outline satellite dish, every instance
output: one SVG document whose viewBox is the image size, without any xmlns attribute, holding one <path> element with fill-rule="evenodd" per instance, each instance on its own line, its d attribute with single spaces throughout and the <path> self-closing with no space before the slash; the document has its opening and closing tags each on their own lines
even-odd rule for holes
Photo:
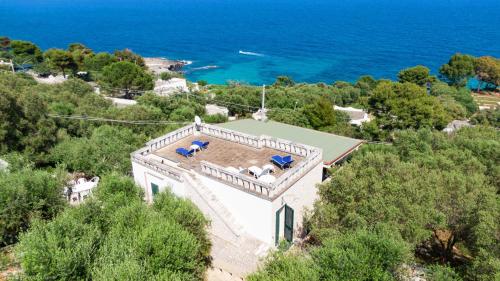
<svg viewBox="0 0 500 281">
<path fill-rule="evenodd" d="M 202 122 L 201 118 L 199 116 L 195 116 L 195 124 L 198 126 L 200 126 Z"/>
</svg>

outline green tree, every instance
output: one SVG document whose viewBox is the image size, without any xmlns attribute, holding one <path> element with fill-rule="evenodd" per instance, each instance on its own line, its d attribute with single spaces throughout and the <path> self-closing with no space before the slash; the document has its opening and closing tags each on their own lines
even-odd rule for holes
<svg viewBox="0 0 500 281">
<path fill-rule="evenodd" d="M 267 116 L 272 120 L 279 122 L 297 126 L 304 127 L 310 127 L 308 118 L 300 111 L 295 110 L 286 108 L 282 109 L 274 109 L 268 112 Z"/>
<path fill-rule="evenodd" d="M 369 102 L 371 110 L 376 117 L 379 125 L 385 130 L 414 128 L 431 127 L 429 128 L 443 129 L 452 117 L 448 115 L 440 102 L 434 96 L 428 96 L 425 89 L 412 83 L 402 83 L 383 82 L 377 86 L 370 97 Z"/>
<path fill-rule="evenodd" d="M 311 126 L 316 129 L 333 125 L 336 123 L 335 113 L 332 104 L 328 100 L 324 98 L 319 98 L 315 103 L 306 105 L 303 110 L 303 114 L 307 117 Z"/>
<path fill-rule="evenodd" d="M 320 280 L 396 280 L 393 276 L 395 271 L 400 265 L 408 260 L 410 256 L 410 249 L 406 243 L 397 235 L 391 234 L 391 231 L 376 231 L 370 232 L 361 230 L 354 232 L 349 232 L 323 242 L 322 246 L 312 251 L 313 259 L 319 268 Z"/>
<path fill-rule="evenodd" d="M 32 43 L 27 41 L 13 40 L 10 43 L 10 47 L 15 59 L 19 63 L 30 63 L 35 64 L 40 62 L 43 60 L 43 56 L 42 52 L 39 47 Z"/>
<path fill-rule="evenodd" d="M 0 36 L 0 46 L 1 50 L 5 52 L 6 51 L 10 48 L 11 44 L 11 39 L 8 37 L 4 36 Z"/>
<path fill-rule="evenodd" d="M 77 65 L 73 59 L 72 55 L 68 52 L 60 49 L 49 49 L 44 53 L 44 57 L 46 62 L 50 68 L 55 69 L 53 70 L 61 71 L 64 77 L 66 77 L 66 70 L 70 70 L 74 71 L 77 69 Z"/>
<path fill-rule="evenodd" d="M 295 83 L 291 77 L 287 76 L 278 76 L 276 79 L 275 84 L 274 82 L 273 86 L 278 87 L 287 87 L 294 86 L 295 84 Z"/>
<path fill-rule="evenodd" d="M 458 53 L 453 55 L 448 62 L 440 67 L 439 72 L 449 83 L 451 85 L 462 87 L 466 85 L 468 79 L 474 76 L 474 69 L 475 57 Z"/>
<path fill-rule="evenodd" d="M 205 80 L 201 80 L 197 81 L 197 83 L 200 87 L 204 87 L 208 85 L 208 82 Z"/>
<path fill-rule="evenodd" d="M 480 83 L 478 85 L 478 91 L 481 89 L 482 83 L 486 83 L 498 86 L 500 85 L 500 60 L 492 57 L 486 56 L 482 56 L 484 57 L 477 58 L 475 62 L 475 70 L 476 76 Z"/>
<path fill-rule="evenodd" d="M 63 210 L 66 205 L 63 195 L 63 182 L 60 174 L 53 174 L 43 171 L 32 170 L 28 168 L 22 168 L 17 171 L 13 171 L 9 173 L 0 174 L 0 234 L 1 240 L 0 244 L 4 246 L 12 244 L 16 242 L 20 233 L 28 229 L 33 219 L 50 220 Z"/>
<path fill-rule="evenodd" d="M 65 164 L 72 171 L 84 172 L 88 175 L 101 175 L 111 171 L 115 171 L 126 174 L 131 170 L 130 158 L 130 153 L 139 147 L 143 142 L 142 138 L 138 136 L 128 129 L 123 128 L 119 129 L 105 125 L 95 129 L 90 138 L 74 138 L 65 140 L 55 146 L 51 153 L 51 159 L 57 163 Z"/>
<path fill-rule="evenodd" d="M 416 84 L 420 86 L 424 86 L 427 82 L 432 82 L 436 79 L 430 76 L 430 71 L 427 67 L 420 65 L 417 66 L 405 69 L 399 72 L 398 75 L 399 82 L 403 83 L 407 82 Z"/>
<path fill-rule="evenodd" d="M 68 46 L 68 51 L 74 61 L 80 70 L 84 69 L 85 61 L 87 58 L 95 56 L 92 50 L 84 45 L 80 43 L 73 43 Z"/>
<path fill-rule="evenodd" d="M 146 67 L 144 59 L 139 55 L 134 53 L 129 49 L 126 49 L 122 50 L 117 50 L 114 52 L 114 56 L 116 57 L 118 61 L 122 62 L 123 61 L 127 61 L 139 66 L 142 68 Z"/>
<path fill-rule="evenodd" d="M 496 157 L 500 150 L 499 134 L 493 128 L 480 128 L 461 129 L 454 136 L 428 130 L 421 130 L 417 132 L 405 131 L 395 134 L 393 147 L 379 146 L 366 146 L 360 150 L 350 163 L 337 172 L 330 183 L 320 186 L 320 200 L 316 203 L 312 223 L 313 236 L 322 241 L 341 232 L 345 232 L 354 229 L 371 229 L 382 223 L 389 225 L 400 233 L 404 240 L 417 248 L 416 252 L 421 259 L 456 266 L 469 267 L 476 256 L 480 257 L 483 250 L 495 257 L 500 251 L 497 233 L 500 229 L 500 212 L 497 189 L 498 173 Z M 496 262 L 490 259 L 490 266 L 484 271 L 490 271 Z M 472 258 L 464 257 L 463 252 L 468 253 Z"/>
<path fill-rule="evenodd" d="M 111 54 L 103 52 L 96 54 L 92 56 L 88 56 L 84 57 L 84 62 L 83 60 L 84 68 L 91 71 L 102 71 L 104 67 L 105 67 L 115 62 L 117 62 L 117 59 Z"/>
<path fill-rule="evenodd" d="M 103 68 L 101 81 L 105 88 L 106 89 L 113 93 L 124 91 L 122 92 L 127 96 L 142 90 L 151 90 L 153 87 L 153 78 L 141 68 L 133 63 L 125 61 L 120 61 L 107 66 Z"/>
</svg>

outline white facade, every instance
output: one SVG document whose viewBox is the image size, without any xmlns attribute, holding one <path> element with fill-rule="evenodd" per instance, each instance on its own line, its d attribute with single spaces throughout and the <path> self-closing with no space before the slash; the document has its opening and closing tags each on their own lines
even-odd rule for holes
<svg viewBox="0 0 500 281">
<path fill-rule="evenodd" d="M 321 183 L 323 166 L 321 149 L 265 136 L 256 137 L 215 126 L 203 124 L 197 129 L 193 124 L 151 141 L 143 148 L 131 154 L 134 179 L 137 184 L 144 188 L 146 201 L 152 202 L 155 193 L 169 190 L 178 196 L 191 199 L 212 222 L 212 233 L 229 241 L 235 241 L 242 236 L 250 236 L 270 246 L 275 245 L 278 240 L 285 239 L 289 240 L 298 238 L 302 233 L 302 221 L 305 209 L 311 209 L 317 197 L 316 184 Z M 266 147 L 302 157 L 300 161 L 287 170 L 272 183 L 265 183 L 249 176 L 231 171 L 212 163 L 201 161 L 199 169 L 186 169 L 171 160 L 154 155 L 154 151 L 165 147 L 193 134 L 207 135 L 253 147 L 257 149 Z M 285 213 L 288 219 L 285 236 Z"/>
<path fill-rule="evenodd" d="M 160 79 L 156 80 L 155 83 L 154 92 L 158 95 L 162 96 L 166 96 L 170 95 L 174 93 L 183 92 L 189 92 L 189 89 L 187 85 L 186 79 L 178 78 L 172 78 L 170 79 L 165 81 Z"/>
<path fill-rule="evenodd" d="M 228 108 L 220 106 L 213 104 L 207 104 L 205 107 L 205 111 L 207 115 L 215 115 L 220 114 L 226 116 L 228 116 L 229 112 Z"/>
<path fill-rule="evenodd" d="M 137 103 L 137 101 L 129 99 L 118 98 L 110 97 L 104 97 L 107 99 L 111 101 L 116 107 L 121 108 L 130 106 L 138 104 Z"/>
<path fill-rule="evenodd" d="M 371 120 L 368 113 L 361 109 L 357 109 L 352 107 L 344 107 L 334 106 L 334 110 L 342 111 L 349 115 L 350 119 L 349 123 L 353 125 L 360 126 L 365 122 L 369 122 Z"/>
<path fill-rule="evenodd" d="M 454 120 L 450 122 L 444 130 L 443 128 L 443 132 L 445 132 L 449 134 L 459 130 L 460 129 L 464 127 L 474 127 L 466 120 Z"/>
</svg>

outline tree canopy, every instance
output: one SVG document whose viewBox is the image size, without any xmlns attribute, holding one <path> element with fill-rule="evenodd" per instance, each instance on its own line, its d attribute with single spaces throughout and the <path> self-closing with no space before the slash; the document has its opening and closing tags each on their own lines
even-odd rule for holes
<svg viewBox="0 0 500 281">
<path fill-rule="evenodd" d="M 430 76 L 430 69 L 424 66 L 420 65 L 411 68 L 405 69 L 399 72 L 398 75 L 399 82 L 403 83 L 407 82 L 416 84 L 420 86 L 423 86 L 430 82 L 434 82 L 435 78 Z"/>
<path fill-rule="evenodd" d="M 64 77 L 66 74 L 66 70 L 70 70 L 74 71 L 77 69 L 77 65 L 74 60 L 71 54 L 65 50 L 57 49 L 49 49 L 44 53 L 44 57 L 49 67 L 54 70 L 61 71 Z"/>
<path fill-rule="evenodd" d="M 475 64 L 475 60 L 472 56 L 456 53 L 458 54 L 453 55 L 447 63 L 441 66 L 439 70 L 440 74 L 452 85 L 457 86 L 465 86 L 468 79 L 474 76 L 475 72 L 474 66 Z"/>
<path fill-rule="evenodd" d="M 151 90 L 153 87 L 153 81 L 151 76 L 140 67 L 133 63 L 126 61 L 120 61 L 107 66 L 103 68 L 102 77 L 101 81 L 107 91 L 112 92 L 110 93 L 123 91 L 127 95 L 134 92 L 144 90 Z"/>
</svg>

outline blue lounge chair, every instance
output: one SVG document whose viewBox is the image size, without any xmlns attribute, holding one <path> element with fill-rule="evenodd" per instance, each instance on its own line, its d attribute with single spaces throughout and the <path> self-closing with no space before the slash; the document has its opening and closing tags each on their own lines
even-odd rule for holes
<svg viewBox="0 0 500 281">
<path fill-rule="evenodd" d="M 288 165 L 289 166 L 295 161 L 293 160 L 291 155 L 288 155 L 282 158 L 284 162 L 286 162 Z"/>
<path fill-rule="evenodd" d="M 290 167 L 291 163 L 294 161 L 290 155 L 283 157 L 279 155 L 274 155 L 273 157 L 272 155 L 271 161 L 282 169 L 284 169 Z"/>
<path fill-rule="evenodd" d="M 193 156 L 193 155 L 195 151 L 194 149 L 188 150 L 184 148 L 178 148 L 176 149 L 176 153 L 177 153 L 187 158 L 187 157 L 192 156 Z"/>
<path fill-rule="evenodd" d="M 208 140 L 207 142 L 205 142 L 197 140 L 196 140 L 192 142 L 192 144 L 197 145 L 201 148 L 199 149 L 207 149 L 209 144 Z"/>
<path fill-rule="evenodd" d="M 280 155 L 274 155 L 273 157 L 272 155 L 271 161 L 282 169 L 285 169 L 288 164 L 283 159 Z"/>
</svg>

